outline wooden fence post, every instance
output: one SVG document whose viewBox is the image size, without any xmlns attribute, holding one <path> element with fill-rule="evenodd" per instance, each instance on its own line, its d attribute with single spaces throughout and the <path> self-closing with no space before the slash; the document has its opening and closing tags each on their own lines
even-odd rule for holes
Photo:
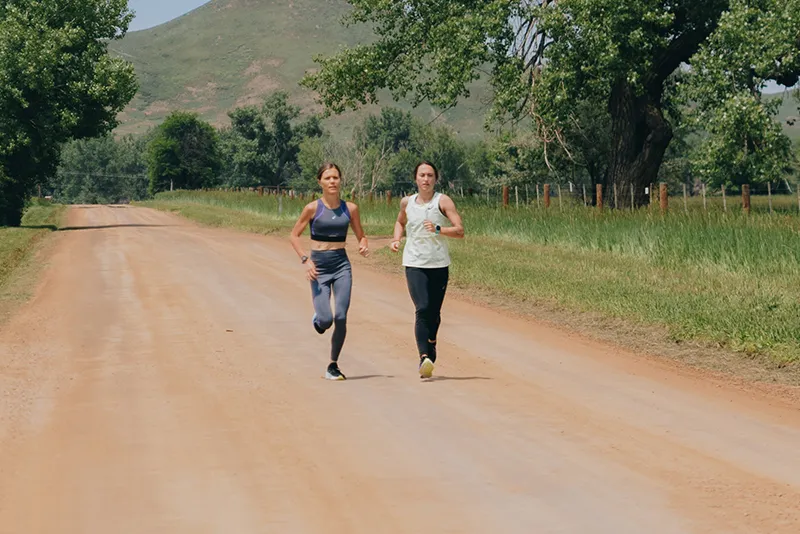
<svg viewBox="0 0 800 534">
<path fill-rule="evenodd" d="M 703 204 L 704 212 L 708 211 L 707 210 L 707 203 L 706 190 L 706 186 L 704 182 L 702 185 Z"/>
<path fill-rule="evenodd" d="M 684 211 L 688 214 L 688 209 L 687 192 L 687 188 L 686 183 L 683 183 L 683 195 L 684 207 Z"/>
<path fill-rule="evenodd" d="M 392 199 L 392 194 L 391 190 L 387 190 L 386 193 L 387 205 L 391 205 Z"/>
<path fill-rule="evenodd" d="M 550 206 L 550 184 L 544 184 L 544 202 L 545 208 L 549 208 Z"/>
<path fill-rule="evenodd" d="M 724 183 L 721 188 L 722 192 L 723 204 L 723 211 L 727 213 L 727 206 L 726 191 Z"/>
<path fill-rule="evenodd" d="M 519 206 L 519 197 L 518 186 L 515 186 L 515 197 L 516 207 L 518 210 Z"/>
<path fill-rule="evenodd" d="M 750 213 L 750 188 L 749 184 L 744 184 L 742 187 L 742 203 L 743 211 L 749 215 Z"/>
<path fill-rule="evenodd" d="M 563 211 L 562 196 L 561 188 L 560 183 L 557 185 L 558 192 L 559 206 L 560 211 Z"/>
<path fill-rule="evenodd" d="M 771 184 L 770 182 L 767 183 L 768 193 L 768 197 L 769 211 L 772 216 L 773 213 L 773 205 L 772 201 Z"/>
<path fill-rule="evenodd" d="M 506 185 L 504 185 L 502 190 L 503 200 L 503 207 L 507 207 L 509 202 L 509 187 Z"/>
<path fill-rule="evenodd" d="M 665 213 L 668 209 L 667 184 L 662 182 L 660 185 L 660 203 L 661 213 Z"/>
<path fill-rule="evenodd" d="M 603 188 L 602 184 L 597 184 L 596 187 L 596 199 L 597 207 L 598 211 L 602 211 L 603 207 Z"/>
</svg>

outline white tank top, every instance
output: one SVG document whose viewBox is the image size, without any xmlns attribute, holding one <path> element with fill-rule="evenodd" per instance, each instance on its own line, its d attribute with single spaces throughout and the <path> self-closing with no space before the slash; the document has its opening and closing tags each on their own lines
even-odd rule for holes
<svg viewBox="0 0 800 534">
<path fill-rule="evenodd" d="M 440 193 L 435 193 L 431 201 L 425 204 L 417 204 L 418 193 L 409 197 L 405 211 L 407 218 L 406 229 L 406 242 L 403 253 L 403 266 L 423 268 L 440 268 L 449 266 L 451 262 L 447 242 L 447 238 L 429 231 L 424 227 L 423 222 L 427 219 L 435 225 L 445 226 L 449 221 L 443 214 L 439 207 Z"/>
</svg>

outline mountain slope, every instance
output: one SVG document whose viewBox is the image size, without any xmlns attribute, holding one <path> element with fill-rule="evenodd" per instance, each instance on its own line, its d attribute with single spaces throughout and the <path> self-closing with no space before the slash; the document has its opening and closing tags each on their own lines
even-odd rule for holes
<svg viewBox="0 0 800 534">
<path fill-rule="evenodd" d="M 180 109 L 196 111 L 213 124 L 222 125 L 228 122 L 227 111 L 239 105 L 260 103 L 264 96 L 277 90 L 289 91 L 291 102 L 301 106 L 306 113 L 317 109 L 312 93 L 298 85 L 305 71 L 316 68 L 313 57 L 318 54 L 330 55 L 342 47 L 370 41 L 374 36 L 366 26 L 345 28 L 339 20 L 350 9 L 344 0 L 214 0 L 189 13 L 157 27 L 128 34 L 125 39 L 112 45 L 113 50 L 134 63 L 142 86 L 135 99 L 122 115 L 118 133 L 140 132 L 160 123 L 171 110 Z M 437 119 L 450 124 L 465 138 L 482 135 L 483 119 L 490 90 L 486 82 L 476 82 L 470 98 Z M 800 113 L 797 102 L 786 94 L 778 116 L 786 133 L 796 139 L 800 138 Z M 360 111 L 327 119 L 326 126 L 334 132 L 348 135 L 355 124 L 369 112 L 376 112 L 378 107 L 372 106 Z M 432 120 L 440 114 L 426 104 L 412 111 L 423 119 Z M 381 93 L 381 104 L 411 109 L 408 105 L 394 103 L 387 93 Z M 791 125 L 785 120 L 793 117 L 796 121 Z"/>
<path fill-rule="evenodd" d="M 112 49 L 135 65 L 141 84 L 140 92 L 122 116 L 119 133 L 140 132 L 161 122 L 170 111 L 180 108 L 198 112 L 215 125 L 227 124 L 227 112 L 235 106 L 260 103 L 264 96 L 277 90 L 286 90 L 291 96 L 290 101 L 308 111 L 317 109 L 311 92 L 297 85 L 307 70 L 317 68 L 312 58 L 318 54 L 331 54 L 340 48 L 371 40 L 374 34 L 366 27 L 344 27 L 339 21 L 349 8 L 343 0 L 214 0 L 179 18 L 151 29 L 129 33 L 125 39 L 112 45 Z M 487 93 L 488 85 L 477 83 L 474 96 L 440 118 L 465 135 L 480 134 L 485 107 L 479 98 Z M 374 108 L 329 119 L 326 126 L 344 134 L 368 111 L 375 112 Z M 439 114 L 429 106 L 420 106 L 414 113 L 422 118 L 433 119 Z M 410 109 L 410 106 L 396 104 L 387 96 L 380 102 Z"/>
</svg>

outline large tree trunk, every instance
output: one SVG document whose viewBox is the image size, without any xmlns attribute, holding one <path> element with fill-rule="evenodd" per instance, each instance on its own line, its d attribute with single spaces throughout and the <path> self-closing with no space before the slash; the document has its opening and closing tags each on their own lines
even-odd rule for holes
<svg viewBox="0 0 800 534">
<path fill-rule="evenodd" d="M 619 80 L 612 89 L 609 105 L 611 120 L 611 146 L 607 185 L 604 189 L 604 203 L 609 206 L 613 206 L 614 197 L 613 188 L 616 185 L 620 207 L 630 207 L 631 184 L 634 188 L 634 202 L 637 207 L 645 204 L 648 199 L 645 188 L 656 181 L 667 148 L 673 136 L 672 128 L 663 116 L 660 104 L 661 97 L 660 89 L 637 97 L 626 80 Z"/>
</svg>

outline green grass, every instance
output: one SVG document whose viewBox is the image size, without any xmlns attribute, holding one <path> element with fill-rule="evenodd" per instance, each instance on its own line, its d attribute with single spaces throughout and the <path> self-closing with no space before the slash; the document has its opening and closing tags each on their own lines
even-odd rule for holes
<svg viewBox="0 0 800 534">
<path fill-rule="evenodd" d="M 562 212 L 555 201 L 548 212 L 533 206 L 504 209 L 478 201 L 456 199 L 463 215 L 468 239 L 450 242 L 453 259 L 452 280 L 456 287 L 495 295 L 511 305 L 541 306 L 579 314 L 585 312 L 630 324 L 665 328 L 671 341 L 705 344 L 760 358 L 774 368 L 800 363 L 800 222 L 795 197 L 775 198 L 773 203 L 787 206 L 785 211 L 771 215 L 765 212 L 765 199 L 753 198 L 753 211 L 748 217 L 731 205 L 725 214 L 712 198 L 707 212 L 702 211 L 702 203 L 693 202 L 688 214 L 671 199 L 673 211 L 662 217 L 657 209 L 598 213 L 590 208 L 565 206 Z M 159 195 L 150 206 L 178 212 L 202 223 L 260 232 L 288 232 L 304 203 L 299 200 L 281 199 L 282 213 L 278 213 L 278 198 L 247 193 L 173 193 Z M 390 235 L 398 204 L 389 207 L 383 202 L 359 202 L 368 235 Z M 386 267 L 397 263 L 397 257 L 382 249 L 374 257 Z"/>
<path fill-rule="evenodd" d="M 51 231 L 57 229 L 64 207 L 44 201 L 35 201 L 26 211 L 23 218 L 21 227 L 17 228 L 0 227 L 0 288 L 6 285 L 15 271 L 27 258 L 38 242 Z"/>
<path fill-rule="evenodd" d="M 44 238 L 58 228 L 65 210 L 65 206 L 43 201 L 35 200 L 24 214 L 21 227 L 17 228 L 0 227 L 0 324 L 8 317 L 9 313 L 28 298 L 35 282 L 38 267 L 33 260 L 34 254 Z"/>
</svg>

